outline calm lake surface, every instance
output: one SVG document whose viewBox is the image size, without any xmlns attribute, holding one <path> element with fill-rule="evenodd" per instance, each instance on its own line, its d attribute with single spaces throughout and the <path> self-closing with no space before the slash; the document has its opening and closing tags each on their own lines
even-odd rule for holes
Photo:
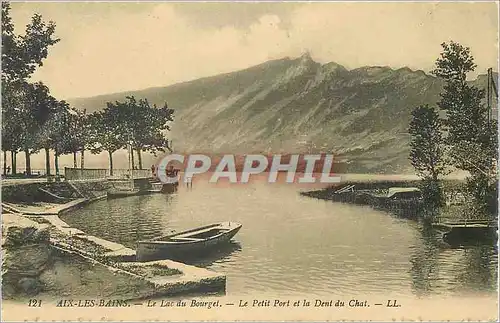
<svg viewBox="0 0 500 323">
<path fill-rule="evenodd" d="M 298 192 L 305 189 L 289 184 L 269 184 L 263 181 L 257 181 L 246 185 L 210 184 L 205 181 L 196 181 L 192 189 L 180 188 L 177 194 L 169 195 L 157 194 L 100 201 L 67 214 L 63 217 L 66 222 L 91 234 L 135 248 L 136 241 L 215 222 L 234 221 L 244 224 L 233 243 L 218 251 L 189 263 L 227 274 L 227 295 L 252 295 L 266 293 L 289 296 L 358 295 L 387 293 L 393 295 L 496 295 L 498 257 L 496 247 L 486 245 L 461 248 L 452 248 L 442 242 L 435 232 L 424 231 L 418 223 L 365 207 L 336 203 L 300 196 Z"/>
</svg>

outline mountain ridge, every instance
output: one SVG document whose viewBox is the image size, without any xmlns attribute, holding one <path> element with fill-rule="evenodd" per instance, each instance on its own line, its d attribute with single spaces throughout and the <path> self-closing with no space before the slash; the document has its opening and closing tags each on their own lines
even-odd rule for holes
<svg viewBox="0 0 500 323">
<path fill-rule="evenodd" d="M 274 152 L 313 152 L 326 151 L 334 153 L 341 159 L 351 161 L 351 172 L 404 172 L 409 170 L 407 129 L 412 109 L 421 104 L 436 104 L 443 84 L 441 80 L 420 70 L 415 70 L 405 67 L 396 69 L 386 66 L 365 66 L 349 70 L 343 66 L 334 62 L 322 64 L 316 62 L 306 53 L 298 58 L 285 58 L 269 61 L 241 70 L 170 85 L 68 100 L 75 107 L 90 112 L 103 108 L 107 101 L 123 100 L 126 95 L 134 95 L 139 98 L 146 98 L 152 103 L 162 106 L 165 101 L 175 110 L 175 118 L 170 135 L 177 150 L 185 152 L 200 151 L 243 153 L 251 151 Z M 474 82 L 482 84 L 486 82 L 479 77 Z"/>
</svg>

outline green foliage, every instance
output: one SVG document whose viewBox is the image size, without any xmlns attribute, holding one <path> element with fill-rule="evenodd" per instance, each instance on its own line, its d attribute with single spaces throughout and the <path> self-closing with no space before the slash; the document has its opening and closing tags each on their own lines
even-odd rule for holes
<svg viewBox="0 0 500 323">
<path fill-rule="evenodd" d="M 30 154 L 39 150 L 40 145 L 46 145 L 48 138 L 42 134 L 47 132 L 44 128 L 45 123 L 49 120 L 55 105 L 55 99 L 50 96 L 48 88 L 42 83 L 31 84 L 26 81 L 36 68 L 42 65 L 48 54 L 48 48 L 60 40 L 54 37 L 55 26 L 53 22 L 45 23 L 40 15 L 35 14 L 26 28 L 24 35 L 15 35 L 14 26 L 10 14 L 10 4 L 2 1 L 2 72 L 1 76 L 2 82 L 2 141 L 4 153 L 7 149 L 15 154 L 22 149 L 26 154 L 26 170 L 29 175 L 30 171 Z"/>
<path fill-rule="evenodd" d="M 122 126 L 125 127 L 121 130 L 129 136 L 134 149 L 144 150 L 148 150 L 154 153 L 157 151 L 164 151 L 167 144 L 164 133 L 169 130 L 168 122 L 173 120 L 173 111 L 165 104 L 163 108 L 158 109 L 156 105 L 151 106 L 146 99 L 140 99 L 137 101 L 134 96 L 128 96 L 125 102 L 117 102 L 113 105 L 118 108 Z"/>
<path fill-rule="evenodd" d="M 88 135 L 89 129 L 88 124 L 88 119 L 84 111 L 77 110 L 69 107 L 66 102 L 63 103 L 68 106 L 66 109 L 68 113 L 66 121 L 67 122 L 66 129 L 68 131 L 64 139 L 64 143 L 62 147 L 61 146 L 61 151 L 66 154 L 75 153 L 83 149 L 88 139 Z"/>
<path fill-rule="evenodd" d="M 468 178 L 467 178 L 465 186 L 466 192 L 472 198 L 474 202 L 471 206 L 472 215 L 479 218 L 484 218 L 484 214 L 496 214 L 498 210 L 497 183 L 491 180 L 488 176 L 481 174 L 477 174 Z"/>
<path fill-rule="evenodd" d="M 145 117 L 142 121 L 144 131 L 142 131 L 136 139 L 135 147 L 142 150 L 148 151 L 156 155 L 157 152 L 165 152 L 165 148 L 171 150 L 165 137 L 166 132 L 170 130 L 169 122 L 173 121 L 173 116 L 174 110 L 168 107 L 166 102 L 162 108 L 158 108 L 155 104 L 153 107 L 149 107 L 149 103 L 145 102 L 148 107 L 145 111 Z"/>
<path fill-rule="evenodd" d="M 89 116 L 89 119 L 92 125 L 92 130 L 90 134 L 90 142 L 91 144 L 90 149 L 92 153 L 99 153 L 105 150 L 112 153 L 126 145 L 127 140 L 127 136 L 122 133 L 124 128 L 119 117 L 120 113 L 116 106 L 110 104 L 102 111 L 96 112 Z"/>
<path fill-rule="evenodd" d="M 447 162 L 445 157 L 446 153 L 442 131 L 442 124 L 436 109 L 427 105 L 416 107 L 412 112 L 412 119 L 410 123 L 409 132 L 411 136 L 410 147 L 410 160 L 418 175 L 422 178 L 421 189 L 425 204 L 430 210 L 440 207 L 444 205 L 444 195 L 443 190 L 439 181 L 439 177 L 447 174 Z"/>
<path fill-rule="evenodd" d="M 474 71 L 476 65 L 472 56 L 470 53 L 470 48 L 462 46 L 458 43 L 453 41 L 441 44 L 443 51 L 440 56 L 436 61 L 436 68 L 431 73 L 447 81 L 465 82 L 466 80 L 467 73 Z"/>
<path fill-rule="evenodd" d="M 32 84 L 28 83 L 21 83 L 14 93 L 15 99 L 15 105 L 8 108 L 12 111 L 16 117 L 16 121 L 19 125 L 21 130 L 19 140 L 22 151 L 30 151 L 34 152 L 39 150 L 41 141 L 40 135 L 43 133 L 46 122 L 51 118 L 52 113 L 56 113 L 57 104 L 56 100 L 50 95 L 49 90 L 42 82 Z"/>
<path fill-rule="evenodd" d="M 15 84 L 7 84 L 3 83 L 1 88 L 2 92 L 2 151 L 13 151 L 17 152 L 21 146 L 21 137 L 23 131 L 21 125 L 18 121 L 18 110 L 13 107 L 20 104 L 20 98 L 16 89 L 12 88 Z"/>
<path fill-rule="evenodd" d="M 488 108 L 482 103 L 485 96 L 485 91 L 467 83 L 466 79 L 468 73 L 474 71 L 475 67 L 474 59 L 470 52 L 470 49 L 454 42 L 442 43 L 443 51 L 440 58 L 436 62 L 436 68 L 432 73 L 441 78 L 446 82 L 438 105 L 446 114 L 445 122 L 446 142 L 450 149 L 451 163 L 457 168 L 469 172 L 470 176 L 467 180 L 467 192 L 480 210 L 490 209 L 492 204 L 492 196 L 496 196 L 496 163 L 498 144 L 497 121 L 488 119 Z"/>
<path fill-rule="evenodd" d="M 422 193 L 422 196 L 425 207 L 429 210 L 435 210 L 445 205 L 445 199 L 443 187 L 441 181 L 435 180 L 431 178 L 427 177 L 422 180 L 419 185 Z"/>
<path fill-rule="evenodd" d="M 447 171 L 446 167 L 445 148 L 442 132 L 442 127 L 438 112 L 434 108 L 427 105 L 423 105 L 414 109 L 412 113 L 412 119 L 410 123 L 409 132 L 411 136 L 410 147 L 410 159 L 412 164 L 416 170 L 418 175 L 424 178 L 429 178 L 435 181 L 442 175 L 446 175 Z"/>
<path fill-rule="evenodd" d="M 166 131 L 170 130 L 168 123 L 173 120 L 173 110 L 168 108 L 166 103 L 163 108 L 159 109 L 154 105 L 152 107 L 146 99 L 137 100 L 132 95 L 123 102 L 117 101 L 114 103 L 108 102 L 106 107 L 103 111 L 92 114 L 93 124 L 95 126 L 92 152 L 96 153 L 105 150 L 111 153 L 126 146 L 130 142 L 133 149 L 137 151 L 139 155 L 139 167 L 142 167 L 140 151 L 148 151 L 155 154 L 159 151 L 164 151 L 169 146 L 165 136 Z"/>
<path fill-rule="evenodd" d="M 31 22 L 26 26 L 25 35 L 15 35 L 14 28 L 12 20 L 10 16 L 10 4 L 7 2 L 2 2 L 2 81 L 7 82 L 19 80 L 23 80 L 30 76 L 38 67 L 43 65 L 43 61 L 47 56 L 49 47 L 59 42 L 59 39 L 54 37 L 55 29 L 55 24 L 51 21 L 47 23 L 43 21 L 42 16 L 36 13 L 32 18 Z"/>
<path fill-rule="evenodd" d="M 52 130 L 53 148 L 56 155 L 60 155 L 65 153 L 72 152 L 70 148 L 71 144 L 73 144 L 74 136 L 75 134 L 70 132 L 75 129 L 73 125 L 75 117 L 73 110 L 71 110 L 68 103 L 64 101 L 59 101 L 57 104 L 57 109 L 53 116 L 51 120 L 53 123 Z"/>
<path fill-rule="evenodd" d="M 168 123 L 173 120 L 173 110 L 166 105 L 162 108 L 151 106 L 146 99 L 137 100 L 133 97 L 127 97 L 125 102 L 108 103 L 104 110 L 90 115 L 73 109 L 64 101 L 59 101 L 50 95 L 49 89 L 42 83 L 31 84 L 26 81 L 48 55 L 48 49 L 59 41 L 54 35 L 56 25 L 52 22 L 46 23 L 39 14 L 35 14 L 26 28 L 24 35 L 16 35 L 10 13 L 10 3 L 2 2 L 2 146 L 5 151 L 9 150 L 15 152 L 22 150 L 26 153 L 27 172 L 30 173 L 29 156 L 41 148 L 55 150 L 56 170 L 58 169 L 58 155 L 83 151 L 88 147 L 92 153 L 108 151 L 112 170 L 112 153 L 124 147 L 130 142 L 139 155 L 141 151 L 149 151 L 155 154 L 168 148 L 165 132 L 169 130 Z M 47 167 L 51 167 L 48 160 Z"/>
</svg>

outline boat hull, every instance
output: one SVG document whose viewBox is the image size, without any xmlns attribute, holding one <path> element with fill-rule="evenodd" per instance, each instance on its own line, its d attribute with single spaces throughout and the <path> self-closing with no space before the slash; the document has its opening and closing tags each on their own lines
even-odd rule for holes
<svg viewBox="0 0 500 323">
<path fill-rule="evenodd" d="M 456 227 L 452 228 L 448 231 L 443 234 L 443 241 L 451 245 L 456 245 L 480 243 L 491 242 L 496 243 L 498 237 L 497 228 L 485 226 L 479 227 Z"/>
<path fill-rule="evenodd" d="M 151 241 L 139 241 L 137 245 L 136 257 L 137 261 L 145 261 L 169 258 L 171 259 L 188 258 L 193 255 L 197 255 L 201 252 L 206 252 L 220 245 L 228 242 L 238 233 L 241 228 L 241 224 L 237 224 L 234 228 L 219 235 L 198 241 L 177 243 L 173 242 Z"/>
<path fill-rule="evenodd" d="M 122 198 L 132 196 L 136 196 L 141 194 L 142 192 L 138 190 L 133 190 L 135 191 L 111 191 L 107 192 L 107 198 L 110 199 Z"/>
<path fill-rule="evenodd" d="M 174 183 L 163 184 L 160 191 L 162 193 L 173 193 L 177 192 L 178 186 L 179 186 L 178 182 Z"/>
</svg>

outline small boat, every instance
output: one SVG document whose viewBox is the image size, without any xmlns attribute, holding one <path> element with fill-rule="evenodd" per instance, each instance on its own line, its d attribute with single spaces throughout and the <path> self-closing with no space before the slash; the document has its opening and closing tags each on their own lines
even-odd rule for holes
<svg viewBox="0 0 500 323">
<path fill-rule="evenodd" d="M 437 223 L 433 223 L 432 226 L 436 231 L 442 233 L 443 241 L 451 245 L 456 245 L 486 242 L 496 242 L 498 239 L 498 224 L 496 221 L 486 220 L 466 220 L 461 222 Z"/>
<path fill-rule="evenodd" d="M 151 188 L 147 191 L 150 193 L 161 193 L 163 188 L 163 184 L 158 182 L 153 182 L 155 183 L 151 183 Z"/>
<path fill-rule="evenodd" d="M 204 251 L 222 243 L 230 241 L 238 232 L 243 225 L 235 222 L 222 222 L 201 227 L 144 241 L 138 241 L 137 246 L 136 257 L 138 261 L 142 261 L 155 259 L 168 258 L 188 257 L 190 254 Z"/>
<path fill-rule="evenodd" d="M 168 170 L 166 172 L 166 178 L 164 178 L 164 182 L 162 187 L 161 190 L 162 193 L 172 193 L 176 192 L 179 185 L 180 177 L 178 174 L 180 170 L 174 169 L 171 165 Z"/>
<path fill-rule="evenodd" d="M 405 187 L 393 187 L 388 189 L 388 193 L 383 195 L 377 194 L 370 194 L 374 200 L 375 206 L 383 209 L 400 210 L 405 212 L 412 211 L 417 212 L 422 207 L 423 203 L 421 191 L 419 188 L 413 187 L 403 188 Z"/>
<path fill-rule="evenodd" d="M 137 189 L 132 189 L 134 190 L 116 190 L 108 191 L 107 193 L 107 197 L 108 199 L 121 198 L 125 197 L 134 196 L 138 195 L 142 193 L 141 191 Z"/>
</svg>

